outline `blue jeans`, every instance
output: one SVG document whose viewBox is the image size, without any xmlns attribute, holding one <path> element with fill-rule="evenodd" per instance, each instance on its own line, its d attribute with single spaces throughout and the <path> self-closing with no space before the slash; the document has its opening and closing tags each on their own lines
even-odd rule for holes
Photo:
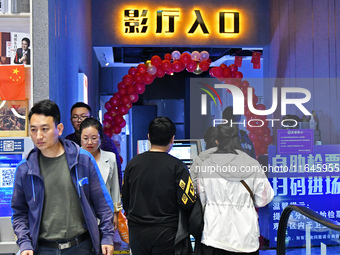
<svg viewBox="0 0 340 255">
<path fill-rule="evenodd" d="M 56 248 L 45 247 L 43 246 L 39 246 L 38 249 L 37 253 L 34 254 L 37 255 L 94 255 L 93 247 L 92 243 L 91 238 L 89 238 L 84 241 L 72 247 L 66 249 L 60 250 Z"/>
</svg>

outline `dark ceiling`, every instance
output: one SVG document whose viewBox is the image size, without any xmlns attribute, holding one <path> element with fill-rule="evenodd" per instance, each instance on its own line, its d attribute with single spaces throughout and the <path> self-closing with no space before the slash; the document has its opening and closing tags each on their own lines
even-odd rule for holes
<svg viewBox="0 0 340 255">
<path fill-rule="evenodd" d="M 144 62 L 151 59 L 152 56 L 157 55 L 163 58 L 166 53 L 171 53 L 176 50 L 182 53 L 186 51 L 190 52 L 197 51 L 199 52 L 204 51 L 208 52 L 212 61 L 213 62 L 225 56 L 252 56 L 253 51 L 249 49 L 235 48 L 226 48 L 196 47 L 166 47 L 168 48 L 160 47 L 142 47 L 144 48 L 136 47 L 113 47 L 113 53 L 115 63 L 139 63 Z M 255 50 L 262 53 L 262 50 Z"/>
</svg>

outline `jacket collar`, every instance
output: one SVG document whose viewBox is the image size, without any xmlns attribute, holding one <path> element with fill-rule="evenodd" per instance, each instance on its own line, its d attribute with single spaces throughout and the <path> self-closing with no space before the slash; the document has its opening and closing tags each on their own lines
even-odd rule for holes
<svg viewBox="0 0 340 255">
<path fill-rule="evenodd" d="M 67 162 L 69 169 L 72 169 L 78 162 L 78 157 L 80 148 L 77 144 L 72 141 L 59 137 L 59 140 L 63 146 L 65 150 L 65 153 Z M 32 174 L 35 175 L 40 176 L 39 157 L 39 156 L 41 152 L 37 147 L 34 147 L 26 157 L 28 166 L 28 174 Z"/>
</svg>

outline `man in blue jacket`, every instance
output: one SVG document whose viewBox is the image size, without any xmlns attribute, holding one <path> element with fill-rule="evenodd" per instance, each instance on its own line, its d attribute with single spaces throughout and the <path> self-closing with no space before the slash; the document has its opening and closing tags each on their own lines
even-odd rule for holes
<svg viewBox="0 0 340 255">
<path fill-rule="evenodd" d="M 17 238 L 17 243 L 20 247 L 21 255 L 46 254 L 69 254 L 102 254 L 109 255 L 113 254 L 113 238 L 114 234 L 113 217 L 113 203 L 107 191 L 99 170 L 92 156 L 73 142 L 59 138 L 63 131 L 63 125 L 60 121 L 60 114 L 59 107 L 53 102 L 49 100 L 44 100 L 35 104 L 29 112 L 30 134 L 35 146 L 26 158 L 20 162 L 16 170 L 12 202 L 11 206 L 13 211 L 12 220 L 13 228 Z M 101 221 L 98 227 L 97 217 Z"/>
</svg>

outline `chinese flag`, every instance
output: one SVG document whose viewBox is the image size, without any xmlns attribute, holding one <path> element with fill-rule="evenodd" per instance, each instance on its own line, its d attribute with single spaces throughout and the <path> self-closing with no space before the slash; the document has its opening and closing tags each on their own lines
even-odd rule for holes
<svg viewBox="0 0 340 255">
<path fill-rule="evenodd" d="M 240 56 L 235 56 L 235 60 L 234 63 L 237 67 L 241 67 L 242 65 L 242 57 Z"/>
<path fill-rule="evenodd" d="M 253 52 L 252 55 L 251 64 L 252 62 L 255 66 L 256 65 L 260 64 L 260 60 L 261 54 L 260 52 Z"/>
<path fill-rule="evenodd" d="M 1 100 L 25 100 L 25 72 L 24 65 L 7 65 L 5 66 L 0 66 L 0 96 Z"/>
</svg>

